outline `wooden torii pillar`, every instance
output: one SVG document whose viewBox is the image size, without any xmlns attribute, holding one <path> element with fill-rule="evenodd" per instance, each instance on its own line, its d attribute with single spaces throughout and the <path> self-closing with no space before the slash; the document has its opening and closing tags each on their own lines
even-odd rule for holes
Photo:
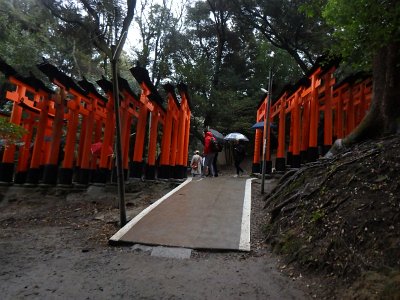
<svg viewBox="0 0 400 300">
<path fill-rule="evenodd" d="M 333 141 L 333 87 L 336 81 L 333 75 L 333 73 L 337 67 L 333 67 L 326 72 L 323 76 L 324 90 L 324 104 L 323 108 L 324 114 L 324 137 L 322 153 L 320 154 L 324 155 L 328 152 L 332 145 Z"/>
<path fill-rule="evenodd" d="M 285 128 L 286 124 L 286 108 L 287 92 L 284 92 L 284 93 L 280 98 L 276 104 L 280 103 L 279 104 L 277 108 L 277 115 L 279 116 L 278 131 L 278 146 L 275 163 L 275 169 L 278 171 L 283 171 L 286 169 L 285 148 L 285 136 L 286 132 Z M 270 138 L 270 134 L 269 132 L 269 136 Z"/>
<path fill-rule="evenodd" d="M 106 113 L 106 117 L 104 127 L 104 131 L 100 156 L 98 168 L 95 172 L 96 174 L 94 180 L 95 183 L 100 183 L 104 184 L 111 179 L 111 172 L 113 160 L 109 151 L 110 148 L 113 149 L 114 142 L 115 126 L 114 97 L 113 99 L 113 87 L 112 83 L 104 78 L 96 82 L 103 90 L 107 94 Z"/>
<path fill-rule="evenodd" d="M 135 144 L 132 163 L 130 169 L 130 177 L 139 178 L 146 174 L 146 167 L 144 159 L 145 142 L 147 129 L 148 114 L 154 111 L 154 117 L 158 109 L 163 109 L 163 102 L 161 97 L 156 89 L 150 80 L 147 70 L 138 66 L 137 66 L 130 69 L 131 73 L 141 86 L 142 92 L 140 96 L 140 102 L 141 104 L 139 112 L 139 117 L 136 129 Z M 157 135 L 156 129 L 152 131 L 153 135 L 148 138 L 153 148 L 155 144 L 154 141 Z M 153 165 L 153 154 L 154 149 L 148 149 L 151 154 L 151 169 L 155 169 L 155 160 Z M 153 122 L 153 128 L 157 128 L 158 121 L 158 117 L 156 118 L 157 124 Z M 151 172 L 147 174 L 152 174 L 152 170 Z M 158 108 L 154 107 L 158 105 Z M 148 165 L 148 159 L 147 161 L 147 167 Z"/>
<path fill-rule="evenodd" d="M 86 124 L 86 136 L 91 137 L 85 140 L 85 149 L 89 146 L 89 148 L 95 143 L 100 142 L 102 138 L 102 124 L 106 121 L 108 116 L 106 106 L 108 99 L 99 93 L 96 89 L 94 85 L 90 82 L 84 78 L 77 83 L 87 92 L 88 96 L 92 101 L 92 105 L 91 110 L 89 116 L 89 123 Z M 98 156 L 93 154 L 91 150 L 89 151 L 86 150 L 83 157 L 80 167 L 81 177 L 81 183 L 89 183 L 89 179 L 92 182 L 96 182 L 97 172 L 97 160 Z M 94 135 L 92 133 L 93 131 Z"/>
<path fill-rule="evenodd" d="M 271 101 L 271 105 L 269 119 L 270 124 L 268 132 L 264 133 L 263 129 L 256 129 L 255 142 L 252 170 L 255 173 L 262 173 L 262 167 L 265 159 L 265 168 L 267 174 L 270 174 L 272 171 L 271 148 L 271 144 L 270 140 L 271 136 L 271 125 L 273 121 L 274 112 L 273 109 L 278 105 L 272 105 L 272 98 Z M 259 105 L 257 112 L 257 122 L 266 122 L 268 116 L 266 116 L 267 112 L 268 96 L 267 92 L 264 96 L 262 101 Z M 264 139 L 266 139 L 265 152 L 265 157 L 262 157 L 263 153 L 263 147 Z"/>
<path fill-rule="evenodd" d="M 150 132 L 148 147 L 148 157 L 145 170 L 145 178 L 149 180 L 153 180 L 156 178 L 157 168 L 157 153 L 158 131 L 158 125 L 161 124 L 164 126 L 165 111 L 160 106 L 156 105 L 151 113 Z"/>
<path fill-rule="evenodd" d="M 318 139 L 317 141 L 318 133 L 319 112 L 318 89 L 321 83 L 319 76 L 322 71 L 320 67 L 310 75 L 311 85 L 309 109 L 310 109 L 310 116 L 309 123 L 310 121 L 309 134 L 309 140 L 307 152 L 307 158 L 309 162 L 317 161 L 318 157 Z"/>
<path fill-rule="evenodd" d="M 35 125 L 35 117 L 33 113 L 29 111 L 24 111 L 28 118 L 24 118 L 22 121 L 23 126 L 27 133 L 22 137 L 23 143 L 20 147 L 18 153 L 16 171 L 15 169 L 14 183 L 18 184 L 22 184 L 26 183 L 27 174 L 29 166 L 29 162 L 31 154 L 31 146 L 33 135 L 33 129 Z"/>
<path fill-rule="evenodd" d="M 255 139 L 254 146 L 254 151 L 252 167 L 252 173 L 262 173 L 262 169 L 261 160 L 262 156 L 263 140 L 263 130 L 261 129 L 256 129 Z M 256 122 L 263 122 L 264 120 L 264 115 L 266 112 L 266 99 L 264 96 L 263 98 L 259 104 L 257 111 Z"/>
<path fill-rule="evenodd" d="M 292 104 L 291 116 L 293 120 L 293 128 L 292 132 L 293 136 L 292 153 L 292 157 L 291 168 L 299 168 L 301 164 L 300 146 L 301 144 L 301 114 L 300 116 L 301 108 L 301 97 L 302 87 L 295 91 L 294 98 Z"/>
<path fill-rule="evenodd" d="M 180 133 L 178 133 L 179 138 L 178 157 L 176 168 L 176 172 L 177 176 L 175 178 L 179 179 L 188 177 L 187 176 L 188 159 L 189 159 L 188 152 L 190 129 L 191 104 L 189 99 L 187 85 L 181 83 L 177 86 L 181 98 L 180 109 L 180 114 L 179 121 L 180 119 L 179 128 Z"/>
<path fill-rule="evenodd" d="M 122 96 L 120 108 L 121 120 L 121 128 L 122 158 L 124 177 L 126 179 L 128 178 L 129 164 L 129 151 L 131 136 L 131 129 L 134 118 L 138 119 L 139 115 L 140 105 L 139 96 L 134 93 L 129 86 L 128 81 L 120 77 L 118 78 L 120 95 Z"/>
<path fill-rule="evenodd" d="M 272 106 L 273 97 L 272 99 L 271 94 L 267 95 L 265 99 L 265 108 L 264 123 L 269 117 L 269 128 L 268 128 L 266 133 L 263 132 L 264 137 L 266 137 L 266 141 L 265 158 L 263 158 L 263 160 L 265 159 L 265 173 L 268 174 L 272 173 L 272 168 L 273 162 L 272 164 L 271 137 L 271 125 L 273 122 L 274 118 L 276 115 L 276 111 L 273 109 L 277 110 L 278 106 L 277 102 L 273 105 Z M 271 105 L 270 109 L 270 113 L 268 117 L 268 113 L 267 106 L 269 100 Z M 270 101 L 268 98 L 271 97 Z"/>
<path fill-rule="evenodd" d="M 180 104 L 176 96 L 174 87 L 170 83 L 163 86 L 167 94 L 167 111 L 166 113 L 162 139 L 161 143 L 161 147 L 160 160 L 158 172 L 158 178 L 162 179 L 166 179 L 173 178 L 173 176 L 172 153 L 174 122 L 176 125 L 176 120 L 178 119 Z"/>
<path fill-rule="evenodd" d="M 41 159 L 45 154 L 43 150 L 45 133 L 48 124 L 49 102 L 47 94 L 36 98 L 42 98 L 41 100 L 37 99 L 37 103 L 40 103 L 40 111 L 38 120 L 37 125 L 37 129 L 32 151 L 31 161 L 27 176 L 26 182 L 33 184 L 38 184 L 42 176 L 41 170 L 44 166 L 41 163 Z"/>
<path fill-rule="evenodd" d="M 52 125 L 51 136 L 51 146 L 46 158 L 46 162 L 44 166 L 43 177 L 43 183 L 53 185 L 57 184 L 58 172 L 59 163 L 61 162 L 62 158 L 61 153 L 62 149 L 61 148 L 62 130 L 64 126 L 64 104 L 66 101 L 66 94 L 64 89 L 60 88 L 58 92 L 54 97 L 54 113 L 55 117 Z"/>
</svg>

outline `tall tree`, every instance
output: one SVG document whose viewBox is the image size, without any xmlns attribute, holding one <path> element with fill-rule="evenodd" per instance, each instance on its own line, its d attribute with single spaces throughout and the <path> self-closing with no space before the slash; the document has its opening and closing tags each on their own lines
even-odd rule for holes
<svg viewBox="0 0 400 300">
<path fill-rule="evenodd" d="M 312 20 L 307 18 L 306 14 L 301 11 L 302 6 L 309 2 L 309 0 L 292 1 L 288 0 L 271 0 L 267 1 L 259 0 L 232 0 L 235 5 L 237 18 L 242 21 L 244 26 L 246 25 L 259 31 L 274 47 L 282 49 L 288 52 L 305 73 L 314 63 L 329 39 L 326 39 L 329 28 L 322 19 L 316 20 L 315 16 Z"/>
<path fill-rule="evenodd" d="M 342 141 L 345 146 L 365 139 L 396 132 L 399 128 L 400 108 L 400 7 L 399 1 L 391 0 L 387 1 L 381 0 L 355 0 L 350 2 L 343 0 L 328 0 L 323 12 L 324 17 L 335 29 L 334 36 L 338 43 L 334 51 L 342 54 L 345 59 L 364 68 L 371 69 L 373 74 L 373 95 L 370 108 L 366 116 L 356 129 Z M 339 141 L 336 146 L 340 145 Z"/>
<path fill-rule="evenodd" d="M 198 117 L 192 122 L 200 130 L 204 125 L 211 126 L 224 132 L 239 131 L 251 135 L 255 133 L 250 128 L 255 120 L 255 112 L 262 95 L 259 87 L 265 87 L 267 80 L 266 76 L 269 66 L 274 62 L 276 89 L 282 87 L 281 82 L 296 81 L 301 74 L 301 70 L 285 51 L 278 49 L 263 41 L 260 34 L 249 26 L 244 26 L 233 12 L 233 7 L 229 1 L 197 1 L 189 7 L 185 23 L 185 31 L 176 35 L 179 46 L 173 57 L 173 62 L 178 78 L 190 85 L 194 107 L 194 115 Z M 266 53 L 275 52 L 273 60 Z"/>
<path fill-rule="evenodd" d="M 148 69 L 153 83 L 156 87 L 160 84 L 161 80 L 172 75 L 173 71 L 173 67 L 171 63 L 171 57 L 177 50 L 177 45 L 181 44 L 176 41 L 175 37 L 182 23 L 182 19 L 184 8 L 182 5 L 179 12 L 173 12 L 171 9 L 172 1 L 168 1 L 164 0 L 162 4 L 153 4 L 154 1 L 142 0 L 139 6 L 137 15 L 135 19 L 138 25 L 140 34 L 139 44 L 133 48 L 137 58 L 137 60 L 140 65 Z"/>
<path fill-rule="evenodd" d="M 73 76 L 78 76 L 91 74 L 98 77 L 101 73 L 99 66 L 100 57 L 99 53 L 87 39 L 85 33 L 77 26 L 63 22 L 56 18 L 37 0 L 22 0 L 18 1 L 0 0 L 0 23 L 3 30 L 0 34 L 2 42 L 0 45 L 1 55 L 9 64 L 16 68 L 19 72 L 26 73 L 30 71 L 34 72 L 36 76 L 41 77 L 41 73 L 36 71 L 35 65 L 43 58 L 49 59 L 63 71 Z"/>
<path fill-rule="evenodd" d="M 92 0 L 76 0 L 67 2 L 62 0 L 39 0 L 44 6 L 50 10 L 52 14 L 62 21 L 66 26 L 66 31 L 68 26 L 72 26 L 72 28 L 79 28 L 80 32 L 85 34 L 86 39 L 110 60 L 114 57 L 118 60 L 127 37 L 127 33 L 133 19 L 136 0 L 106 0 L 102 1 Z M 112 45 L 120 45 L 118 53 L 113 53 Z M 107 59 L 104 63 L 107 64 Z"/>
</svg>

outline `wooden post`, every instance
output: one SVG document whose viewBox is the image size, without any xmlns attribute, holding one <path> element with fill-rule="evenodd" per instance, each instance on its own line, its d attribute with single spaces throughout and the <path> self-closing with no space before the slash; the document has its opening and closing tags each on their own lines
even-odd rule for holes
<svg viewBox="0 0 400 300">
<path fill-rule="evenodd" d="M 136 130 L 135 145 L 133 157 L 133 161 L 131 167 L 130 177 L 137 178 L 141 178 L 143 174 L 143 161 L 144 145 L 146 130 L 148 110 L 147 105 L 148 100 L 146 95 L 144 91 L 143 91 L 140 97 L 141 104 L 139 113 L 139 117 Z"/>
<path fill-rule="evenodd" d="M 81 136 L 81 141 L 79 149 L 80 155 L 80 166 L 79 170 L 78 183 L 86 185 L 89 184 L 90 180 L 91 171 L 90 166 L 91 150 L 91 146 L 93 143 L 93 133 L 95 121 L 96 107 L 97 104 L 95 99 L 91 99 L 91 103 L 87 103 L 87 108 L 88 114 L 85 118 L 86 121 L 82 123 Z"/>
<path fill-rule="evenodd" d="M 324 117 L 324 144 L 323 146 L 322 153 L 320 154 L 324 155 L 328 152 L 332 145 L 333 140 L 332 127 L 333 120 L 332 111 L 332 96 L 334 80 L 332 83 L 332 78 L 333 70 L 330 71 L 325 74 L 325 94 Z"/>
<path fill-rule="evenodd" d="M 300 149 L 301 133 L 300 112 L 300 101 L 301 89 L 295 92 L 295 97 L 293 103 L 292 111 L 293 121 L 293 146 L 292 151 L 293 151 L 291 167 L 294 168 L 299 168 L 301 164 Z"/>
<path fill-rule="evenodd" d="M 40 168 L 39 170 L 41 160 L 42 152 L 44 144 L 44 138 L 48 120 L 49 103 L 49 99 L 44 99 L 41 103 L 41 109 L 37 127 L 37 130 L 33 148 L 32 153 L 31 161 L 27 176 L 27 183 L 35 184 L 39 183 L 40 175 Z"/>
<path fill-rule="evenodd" d="M 155 179 L 156 163 L 156 151 L 157 141 L 158 131 L 159 113 L 158 108 L 157 109 L 156 106 L 151 114 L 150 137 L 148 147 L 148 158 L 146 172 L 146 179 L 150 179 L 151 180 Z"/>
<path fill-rule="evenodd" d="M 260 173 L 262 172 L 261 167 L 260 160 L 262 148 L 262 143 L 263 133 L 261 129 L 256 129 L 255 134 L 254 147 L 254 151 L 252 167 L 252 173 Z M 262 113 L 263 109 L 265 106 L 264 105 L 260 105 L 257 111 L 256 123 L 257 122 L 261 122 L 262 120 Z"/>
<path fill-rule="evenodd" d="M 172 170 L 174 170 L 176 165 L 177 154 L 178 144 L 178 129 L 179 123 L 178 119 L 174 119 L 173 123 L 172 138 L 171 147 L 171 151 L 170 155 L 169 164 L 172 168 Z"/>
<path fill-rule="evenodd" d="M 307 95 L 303 100 L 303 105 L 302 118 L 301 123 L 302 121 L 302 128 L 301 149 L 301 153 L 300 151 L 301 158 L 301 162 L 304 163 L 308 161 L 307 156 L 307 151 L 309 143 L 310 120 L 310 106 L 309 95 Z"/>
<path fill-rule="evenodd" d="M 25 112 L 29 115 L 27 119 L 23 120 L 24 127 L 27 133 L 23 137 L 23 145 L 19 147 L 18 155 L 18 159 L 15 177 L 13 182 L 17 184 L 22 184 L 26 182 L 27 174 L 28 167 L 31 154 L 31 144 L 33 136 L 33 130 L 35 122 L 34 118 L 33 113 L 29 112 Z"/>
<path fill-rule="evenodd" d="M 339 90 L 339 94 L 337 104 L 337 111 L 336 115 L 337 121 L 336 120 L 337 128 L 336 135 L 338 139 L 340 139 L 344 137 L 343 124 L 344 104 L 343 106 L 343 92 L 342 94 L 343 89 L 342 88 Z"/>
<path fill-rule="evenodd" d="M 173 90 L 169 87 L 166 88 L 168 95 L 168 108 L 166 114 L 163 130 L 161 145 L 160 164 L 158 172 L 158 178 L 167 179 L 173 176 L 173 170 L 170 161 L 171 150 L 172 140 L 172 133 L 174 120 L 177 116 L 178 109 L 178 105 L 177 101 L 174 97 Z"/>
<path fill-rule="evenodd" d="M 350 134 L 351 132 L 355 127 L 355 114 L 354 103 L 353 92 L 353 88 L 350 84 L 349 89 L 349 98 L 347 104 L 347 118 L 346 135 Z"/>
<path fill-rule="evenodd" d="M 277 171 L 284 171 L 286 163 L 285 162 L 285 124 L 286 126 L 285 110 L 286 94 L 280 98 L 281 101 L 279 113 L 278 137 L 278 146 L 276 160 L 275 167 Z"/>
<path fill-rule="evenodd" d="M 308 161 L 313 161 L 317 160 L 318 156 L 317 137 L 318 128 L 319 112 L 318 95 L 317 82 L 318 76 L 320 69 L 311 76 L 311 87 L 310 110 L 310 117 L 309 138 L 308 157 Z"/>
<path fill-rule="evenodd" d="M 112 159 L 109 154 L 109 147 L 113 148 L 113 138 L 115 130 L 115 123 L 114 102 L 113 97 L 111 92 L 108 92 L 108 101 L 106 107 L 107 113 L 107 117 L 105 121 L 104 135 L 103 139 L 103 143 L 100 156 L 99 169 L 99 173 L 97 177 L 97 183 L 106 183 L 110 174 L 111 163 Z"/>
<path fill-rule="evenodd" d="M 61 147 L 62 129 L 64 125 L 64 113 L 65 91 L 63 88 L 60 88 L 59 94 L 55 95 L 54 99 L 54 103 L 55 115 L 52 127 L 51 144 L 50 150 L 47 158 L 46 163 L 44 170 L 43 182 L 46 184 L 57 184 L 58 174 L 58 166 L 64 154 L 59 152 L 62 151 Z"/>
<path fill-rule="evenodd" d="M 177 126 L 177 134 L 176 155 L 174 173 L 174 178 L 179 179 L 185 178 L 184 177 L 184 175 L 185 165 L 183 161 L 183 157 L 185 132 L 185 123 L 186 115 L 185 106 L 182 102 L 181 104 L 179 114 L 179 116 Z"/>
<path fill-rule="evenodd" d="M 68 117 L 67 130 L 66 141 L 64 149 L 64 159 L 62 165 L 62 167 L 59 171 L 59 183 L 68 185 L 72 184 L 73 171 L 75 154 L 75 148 L 77 129 L 78 129 L 79 115 L 80 97 L 75 97 L 74 99 L 69 101 L 67 105 L 69 109 Z"/>
</svg>

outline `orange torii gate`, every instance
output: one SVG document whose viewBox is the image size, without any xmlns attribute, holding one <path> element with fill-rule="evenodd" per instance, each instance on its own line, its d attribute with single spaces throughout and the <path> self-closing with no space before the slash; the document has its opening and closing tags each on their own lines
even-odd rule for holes
<svg viewBox="0 0 400 300">
<path fill-rule="evenodd" d="M 166 179 L 170 178 L 181 179 L 187 177 L 188 152 L 190 125 L 191 109 L 191 105 L 187 90 L 187 86 L 181 82 L 177 87 L 181 101 L 179 102 L 173 85 L 165 83 L 164 88 L 167 93 L 168 107 L 166 117 L 164 132 L 162 139 L 161 146 L 160 160 L 158 172 L 158 177 Z"/>
<path fill-rule="evenodd" d="M 137 178 L 141 178 L 143 174 L 148 179 L 154 179 L 156 172 L 156 150 L 158 134 L 158 123 L 164 124 L 165 112 L 166 112 L 163 106 L 163 102 L 161 97 L 150 80 L 147 70 L 141 67 L 137 66 L 130 69 L 131 73 L 141 86 L 142 92 L 140 96 L 140 102 L 139 115 L 135 139 L 133 158 L 130 169 L 130 177 Z M 150 116 L 150 133 L 148 145 L 148 152 L 147 163 L 145 160 L 144 155 L 146 127 L 149 116 Z"/>
<path fill-rule="evenodd" d="M 165 125 L 161 143 L 161 150 L 160 157 L 158 174 L 159 178 L 163 178 L 166 179 L 174 177 L 174 172 L 176 156 L 177 148 L 177 139 L 180 105 L 176 95 L 174 87 L 170 84 L 166 84 L 163 86 L 167 94 L 167 111 Z"/>
<path fill-rule="evenodd" d="M 91 158 L 91 145 L 93 145 L 96 114 L 101 114 L 103 118 L 106 117 L 103 110 L 99 109 L 98 101 L 102 101 L 104 106 L 105 97 L 98 98 L 98 94 L 92 92 L 90 93 L 81 87 L 71 78 L 60 71 L 55 67 L 48 63 L 41 63 L 38 67 L 44 74 L 48 76 L 51 81 L 67 93 L 68 98 L 67 103 L 68 112 L 66 117 L 67 121 L 67 129 L 63 160 L 61 169 L 59 171 L 59 184 L 72 184 L 74 171 L 75 168 L 77 172 L 77 182 L 81 184 L 89 184 L 92 171 L 90 162 Z M 79 143 L 76 145 L 78 133 L 79 135 Z M 82 117 L 82 122 L 79 121 Z"/>
<path fill-rule="evenodd" d="M 335 114 L 334 119 L 334 126 L 335 130 L 334 132 L 337 138 L 342 138 L 349 134 L 356 126 L 356 124 L 359 124 L 366 113 L 370 104 L 372 95 L 372 78 L 365 74 L 355 74 L 357 75 L 348 77 L 337 85 L 333 93 L 333 99 L 334 109 L 337 111 L 342 111 L 342 114 Z"/>
<path fill-rule="evenodd" d="M 54 109 L 51 111 L 52 106 L 50 100 L 52 93 L 42 82 L 33 76 L 27 77 L 21 76 L 10 66 L 0 59 L 0 69 L 7 77 L 10 82 L 17 88 L 13 91 L 7 91 L 6 96 L 7 99 L 13 101 L 13 107 L 10 119 L 12 123 L 23 126 L 28 132 L 23 138 L 23 143 L 17 152 L 16 145 L 10 145 L 5 148 L 0 165 L 0 181 L 12 182 L 14 175 L 14 160 L 18 152 L 18 163 L 15 172 L 15 183 L 24 183 L 27 178 L 29 183 L 37 183 L 37 178 L 40 174 L 41 152 L 48 153 L 48 144 L 44 139 L 49 130 L 49 117 L 54 118 Z M 33 145 L 31 161 L 29 166 L 29 159 L 34 126 L 36 129 L 35 143 Z M 23 118 L 23 110 L 28 117 Z"/>
<path fill-rule="evenodd" d="M 352 77 L 335 86 L 335 79 L 333 75 L 338 62 L 334 61 L 324 65 L 316 64 L 309 72 L 307 76 L 302 79 L 293 87 L 284 89 L 278 99 L 271 107 L 270 122 L 277 120 L 278 128 L 278 148 L 276 154 L 275 167 L 276 171 L 284 171 L 287 165 L 298 168 L 301 163 L 314 161 L 320 156 L 327 152 L 336 138 L 341 138 L 350 133 L 365 115 L 371 100 L 372 88 L 372 79 L 368 77 Z M 257 129 L 255 137 L 255 148 L 253 160 L 253 173 L 261 173 L 261 153 L 262 133 L 261 129 Z M 264 121 L 266 116 L 266 104 L 268 99 L 264 98 L 257 111 L 257 122 Z M 267 147 L 266 155 L 267 159 L 266 164 L 268 174 L 272 171 L 271 148 Z M 270 139 L 271 133 L 267 132 L 267 139 Z M 362 82 L 355 82 L 358 78 Z"/>
<path fill-rule="evenodd" d="M 114 119 L 113 110 L 113 105 L 109 106 L 109 99 L 100 94 L 92 83 L 83 78 L 84 79 L 77 83 L 86 91 L 91 99 L 96 99 L 96 103 L 97 103 L 94 123 L 94 135 L 93 140 L 94 144 L 99 143 L 103 140 L 103 135 L 104 127 L 109 123 L 113 124 Z M 88 175 L 91 182 L 102 183 L 106 183 L 99 180 L 98 167 L 101 156 L 101 150 L 100 155 L 95 153 L 92 148 L 92 143 L 91 150 L 90 165 L 85 165 L 89 167 Z M 112 144 L 108 142 L 107 147 L 104 147 L 105 156 L 109 166 L 110 164 L 109 157 L 112 153 L 111 148 L 112 150 Z"/>
<path fill-rule="evenodd" d="M 120 112 L 122 128 L 121 127 L 122 159 L 124 178 L 128 179 L 129 163 L 129 151 L 131 136 L 131 127 L 134 122 L 134 117 L 137 121 L 139 114 L 140 105 L 139 98 L 131 89 L 127 81 L 119 76 L 118 81 L 120 96 Z M 104 78 L 96 82 L 106 94 L 109 100 L 108 113 L 109 116 L 106 122 L 104 133 L 104 140 L 102 144 L 102 149 L 99 166 L 98 173 L 93 182 L 104 183 L 107 181 L 111 173 L 111 165 L 109 159 L 110 155 L 107 149 L 111 148 L 114 142 L 113 138 L 115 129 L 115 121 L 113 97 L 113 84 Z M 114 171 L 116 169 L 114 165 Z"/>
<path fill-rule="evenodd" d="M 105 184 L 109 180 L 111 175 L 112 163 L 112 152 L 109 151 L 109 149 L 113 149 L 114 142 L 115 128 L 115 116 L 114 107 L 113 88 L 112 83 L 103 78 L 96 82 L 103 90 L 106 94 L 107 101 L 106 106 L 106 119 L 104 120 L 103 131 L 103 138 L 101 142 L 101 148 L 97 168 L 92 182 Z"/>
<path fill-rule="evenodd" d="M 122 144 L 122 157 L 124 173 L 124 178 L 128 178 L 129 164 L 129 149 L 131 133 L 131 126 L 135 118 L 137 121 L 139 118 L 139 113 L 141 104 L 139 98 L 139 96 L 132 91 L 127 81 L 119 76 L 119 88 L 121 95 L 122 99 L 120 107 L 121 111 L 121 123 L 126 125 L 121 128 Z"/>
<path fill-rule="evenodd" d="M 0 60 L 0 70 L 8 76 L 10 81 L 15 85 L 16 90 L 7 93 L 8 99 L 14 101 L 13 112 L 10 118 L 14 123 L 25 127 L 28 133 L 23 137 L 24 143 L 17 153 L 15 145 L 5 148 L 0 165 L 0 181 L 12 182 L 15 174 L 15 182 L 22 183 L 72 184 L 74 182 L 85 185 L 91 182 L 107 183 L 113 161 L 111 155 L 115 129 L 112 84 L 103 78 L 97 82 L 107 94 L 107 98 L 99 94 L 94 85 L 84 79 L 79 81 L 79 85 L 72 79 L 47 62 L 37 66 L 60 89 L 55 94 L 36 78 L 17 76 L 16 71 Z M 119 78 L 121 108 L 123 164 L 126 178 L 130 167 L 132 177 L 140 177 L 142 173 L 135 174 L 135 166 L 146 164 L 145 179 L 156 179 L 157 139 L 160 133 L 159 125 L 166 129 L 166 116 L 168 112 L 162 105 L 162 99 L 150 81 L 146 70 L 135 66 L 132 71 L 142 88 L 141 98 L 136 96 L 125 79 Z M 190 105 L 186 86 L 180 83 L 179 88 L 181 100 L 180 107 L 176 112 L 175 122 L 172 133 L 176 149 L 171 152 L 175 168 L 172 178 L 182 178 L 186 176 L 186 166 L 188 158 L 188 152 L 190 117 Z M 132 156 L 133 161 L 129 166 L 129 151 L 132 125 L 136 124 L 135 141 L 135 150 Z M 147 120 L 149 113 L 151 117 L 147 149 L 147 159 L 145 162 L 145 145 Z M 100 145 L 100 151 L 94 150 L 93 145 Z M 15 158 L 17 158 L 17 166 L 15 167 Z M 61 143 L 65 139 L 65 146 Z"/>
</svg>

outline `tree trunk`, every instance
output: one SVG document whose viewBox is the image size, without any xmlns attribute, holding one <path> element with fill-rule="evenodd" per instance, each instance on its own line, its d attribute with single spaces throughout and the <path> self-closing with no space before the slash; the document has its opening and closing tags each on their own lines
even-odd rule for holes
<svg viewBox="0 0 400 300">
<path fill-rule="evenodd" d="M 393 42 L 384 47 L 380 48 L 374 56 L 373 65 L 373 90 L 371 104 L 367 114 L 358 126 L 346 137 L 342 140 L 337 140 L 325 157 L 330 157 L 338 152 L 343 146 L 347 147 L 365 140 L 376 138 L 380 136 L 396 133 L 398 131 L 400 118 L 400 42 Z"/>
</svg>

